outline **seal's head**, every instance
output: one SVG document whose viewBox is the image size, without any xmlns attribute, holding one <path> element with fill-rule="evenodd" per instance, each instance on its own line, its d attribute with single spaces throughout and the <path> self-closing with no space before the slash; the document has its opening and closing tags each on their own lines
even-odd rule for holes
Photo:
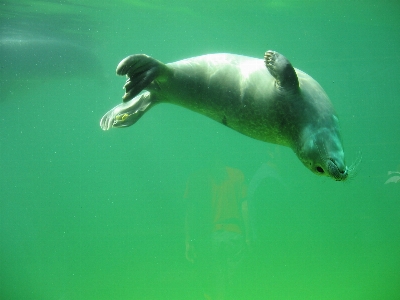
<svg viewBox="0 0 400 300">
<path fill-rule="evenodd" d="M 344 157 L 344 153 L 340 136 L 336 126 L 330 128 L 324 127 L 317 129 L 309 126 L 303 131 L 296 153 L 299 158 L 306 167 L 316 174 L 331 177 L 337 181 L 342 181 L 346 180 L 349 174 L 349 170 L 345 163 Z"/>
<path fill-rule="evenodd" d="M 338 181 L 343 181 L 348 177 L 349 169 L 345 164 L 344 159 L 344 154 L 340 136 L 338 120 L 335 114 L 333 106 L 325 92 L 317 82 L 305 73 L 299 70 L 295 70 L 289 61 L 282 55 L 274 51 L 267 51 L 264 56 L 265 64 L 269 72 L 275 79 L 275 86 L 276 92 L 279 97 L 278 105 L 288 105 L 281 110 L 285 112 L 280 124 L 285 124 L 282 128 L 281 133 L 291 136 L 288 139 L 290 145 L 304 165 L 316 174 L 331 177 Z M 290 121 L 284 121 L 286 117 Z"/>
</svg>

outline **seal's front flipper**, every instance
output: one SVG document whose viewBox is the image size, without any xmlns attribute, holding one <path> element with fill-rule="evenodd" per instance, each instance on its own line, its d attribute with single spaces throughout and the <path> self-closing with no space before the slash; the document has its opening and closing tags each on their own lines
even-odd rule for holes
<svg viewBox="0 0 400 300">
<path fill-rule="evenodd" d="M 146 111 L 146 110 L 150 109 L 153 104 L 151 101 L 151 96 L 150 92 L 146 92 L 137 96 L 130 101 L 122 103 L 118 105 L 109 111 L 104 115 L 100 121 L 100 127 L 104 130 L 108 130 L 113 127 L 116 128 L 128 127 L 132 125 L 137 122 L 140 118 Z"/>
<path fill-rule="evenodd" d="M 265 52 L 264 58 L 265 64 L 268 70 L 272 76 L 276 79 L 276 83 L 278 87 L 282 88 L 287 91 L 296 91 L 299 87 L 299 83 L 297 75 L 293 67 L 287 58 L 277 52 L 269 50 L 270 51 Z"/>
<path fill-rule="evenodd" d="M 125 90 L 125 94 L 123 97 L 123 101 L 125 102 L 130 100 L 136 96 L 152 82 L 160 74 L 161 70 L 164 65 L 160 62 L 144 54 L 135 54 L 127 57 L 118 64 L 116 71 L 117 75 L 127 75 L 128 79 L 124 86 Z"/>
</svg>

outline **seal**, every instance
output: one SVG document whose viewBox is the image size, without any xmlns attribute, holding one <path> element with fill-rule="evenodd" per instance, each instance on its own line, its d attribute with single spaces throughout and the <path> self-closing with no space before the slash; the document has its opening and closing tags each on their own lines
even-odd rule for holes
<svg viewBox="0 0 400 300">
<path fill-rule="evenodd" d="M 333 106 L 324 90 L 312 77 L 293 67 L 286 57 L 274 51 L 266 51 L 263 60 L 234 54 L 211 54 L 186 59 L 168 64 L 164 64 L 144 54 L 131 55 L 120 62 L 116 71 L 118 75 L 126 75 L 128 78 L 124 86 L 125 91 L 123 102 L 106 113 L 100 121 L 100 126 L 104 130 L 131 126 L 141 118 L 143 114 L 159 103 L 169 103 L 182 106 L 206 116 L 252 138 L 292 148 L 302 163 L 315 174 L 328 176 L 338 181 L 343 181 L 348 177 L 349 169 L 345 164 L 343 147 L 340 135 L 338 119 Z"/>
</svg>

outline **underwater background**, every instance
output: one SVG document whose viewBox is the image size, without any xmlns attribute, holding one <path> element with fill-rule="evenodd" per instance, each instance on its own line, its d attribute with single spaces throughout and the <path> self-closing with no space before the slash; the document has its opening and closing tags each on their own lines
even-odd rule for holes
<svg viewBox="0 0 400 300">
<path fill-rule="evenodd" d="M 185 257 L 185 187 L 190 175 L 219 156 L 225 165 L 241 170 L 248 185 L 262 165 L 268 165 L 273 175 L 257 196 L 263 203 L 253 224 L 258 230 L 256 251 L 250 251 L 240 271 L 243 279 L 236 289 L 234 299 L 255 299 L 400 300 L 400 79 L 400 2 L 395 0 L 327 1 L 254 1 L 161 1 L 117 0 L 102 4 L 98 1 L 80 0 L 61 1 L 1 0 L 0 8 L 0 299 L 64 300 L 73 299 L 205 299 L 192 265 Z M 164 104 L 155 107 L 135 125 L 127 129 L 100 130 L 99 119 L 122 100 L 124 79 L 115 75 L 116 64 L 130 54 L 145 53 L 165 63 L 208 53 L 227 52 L 262 58 L 265 51 L 270 49 L 283 53 L 298 68 L 311 75 L 326 91 L 338 112 L 347 161 L 350 165 L 363 155 L 357 174 L 343 183 L 317 176 L 305 168 L 289 148 L 264 143 L 244 136 L 203 116 L 181 107 Z"/>
</svg>

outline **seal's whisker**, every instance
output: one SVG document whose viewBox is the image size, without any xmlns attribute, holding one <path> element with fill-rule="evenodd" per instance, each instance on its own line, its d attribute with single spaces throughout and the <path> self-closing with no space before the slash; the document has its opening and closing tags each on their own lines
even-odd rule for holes
<svg viewBox="0 0 400 300">
<path fill-rule="evenodd" d="M 362 153 L 363 152 L 359 151 L 357 156 L 350 166 L 348 167 L 349 177 L 350 180 L 356 177 L 359 171 L 359 167 L 362 160 Z"/>
</svg>

